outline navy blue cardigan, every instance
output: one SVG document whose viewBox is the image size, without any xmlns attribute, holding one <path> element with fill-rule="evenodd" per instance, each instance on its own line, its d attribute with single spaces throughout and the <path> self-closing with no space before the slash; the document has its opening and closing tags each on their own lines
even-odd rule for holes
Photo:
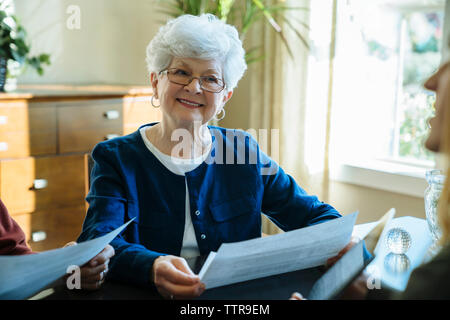
<svg viewBox="0 0 450 320">
<path fill-rule="evenodd" d="M 217 250 L 222 243 L 241 241 L 261 237 L 261 213 L 263 213 L 284 231 L 292 230 L 339 217 L 339 213 L 331 206 L 306 193 L 278 164 L 261 151 L 253 138 L 244 131 L 209 126 L 213 141 L 209 156 L 203 163 L 184 177 L 172 173 L 147 149 L 138 131 L 126 136 L 99 143 L 91 153 L 95 162 L 91 174 L 91 187 L 86 199 L 89 207 L 78 242 L 82 242 L 106 234 L 131 219 L 136 218 L 125 231 L 111 242 L 116 254 L 110 261 L 108 277 L 140 285 L 150 285 L 150 271 L 155 259 L 163 254 L 179 255 L 181 250 L 185 219 L 185 177 L 189 190 L 191 217 L 201 255 Z"/>
</svg>

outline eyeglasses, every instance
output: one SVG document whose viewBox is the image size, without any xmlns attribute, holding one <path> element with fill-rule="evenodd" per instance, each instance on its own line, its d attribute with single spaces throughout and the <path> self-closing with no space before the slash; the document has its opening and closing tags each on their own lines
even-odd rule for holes
<svg viewBox="0 0 450 320">
<path fill-rule="evenodd" d="M 200 87 L 204 90 L 209 92 L 218 93 L 222 91 L 225 86 L 223 80 L 219 79 L 212 75 L 208 76 L 194 77 L 188 72 L 182 69 L 176 68 L 172 68 L 161 71 L 160 74 L 167 74 L 169 81 L 173 83 L 185 86 L 190 84 L 193 79 L 199 79 Z"/>
</svg>

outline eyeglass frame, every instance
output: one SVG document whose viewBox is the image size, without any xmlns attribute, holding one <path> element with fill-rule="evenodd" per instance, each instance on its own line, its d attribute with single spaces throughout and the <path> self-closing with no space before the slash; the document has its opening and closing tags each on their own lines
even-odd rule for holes
<svg viewBox="0 0 450 320">
<path fill-rule="evenodd" d="M 201 85 L 203 84 L 202 77 L 207 77 L 205 76 L 196 77 L 192 75 L 191 74 L 189 82 L 186 84 L 178 83 L 171 80 L 170 79 L 168 75 L 168 77 L 169 81 L 176 84 L 186 86 L 190 84 L 194 79 L 198 79 L 200 86 L 202 89 L 208 92 L 214 93 L 218 93 L 222 92 L 225 88 L 226 87 L 225 82 L 221 79 L 217 78 L 217 80 L 221 81 L 223 83 L 222 88 L 218 91 L 211 91 L 206 89 Z M 163 73 L 167 75 L 170 69 L 171 70 L 175 69 L 179 69 L 181 68 L 169 68 L 159 72 L 160 75 L 163 74 Z M 183 69 L 181 69 L 181 70 L 185 71 Z"/>
</svg>

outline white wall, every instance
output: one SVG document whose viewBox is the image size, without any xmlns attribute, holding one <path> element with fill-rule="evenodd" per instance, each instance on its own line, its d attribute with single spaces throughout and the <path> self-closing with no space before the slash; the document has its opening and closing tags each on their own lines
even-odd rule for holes
<svg viewBox="0 0 450 320">
<path fill-rule="evenodd" d="M 157 20 L 166 20 L 165 16 L 156 12 L 155 0 L 14 0 L 16 14 L 24 25 L 32 42 L 32 53 L 51 53 L 51 66 L 46 68 L 44 76 L 40 78 L 31 68 L 19 78 L 19 83 L 48 83 L 71 84 L 106 83 L 115 84 L 148 84 L 145 61 L 145 49 L 148 43 L 156 33 L 161 24 Z M 71 4 L 80 7 L 80 29 L 69 29 L 66 23 L 71 15 L 65 12 Z"/>
</svg>

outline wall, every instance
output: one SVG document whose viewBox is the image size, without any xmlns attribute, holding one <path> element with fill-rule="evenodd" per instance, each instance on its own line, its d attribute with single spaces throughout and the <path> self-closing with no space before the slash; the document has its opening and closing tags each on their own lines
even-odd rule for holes
<svg viewBox="0 0 450 320">
<path fill-rule="evenodd" d="M 116 0 L 14 0 L 17 15 L 25 27 L 32 42 L 32 54 L 50 53 L 52 64 L 45 69 L 45 76 L 39 77 L 31 68 L 17 80 L 21 83 L 47 83 L 70 84 L 107 83 L 114 84 L 148 84 L 145 61 L 145 49 L 148 43 L 156 33 L 160 24 L 157 20 L 164 18 L 155 10 L 155 0 L 136 0 L 132 1 Z M 66 23 L 71 15 L 66 12 L 70 5 L 79 6 L 81 15 L 80 29 L 69 29 Z"/>
</svg>

